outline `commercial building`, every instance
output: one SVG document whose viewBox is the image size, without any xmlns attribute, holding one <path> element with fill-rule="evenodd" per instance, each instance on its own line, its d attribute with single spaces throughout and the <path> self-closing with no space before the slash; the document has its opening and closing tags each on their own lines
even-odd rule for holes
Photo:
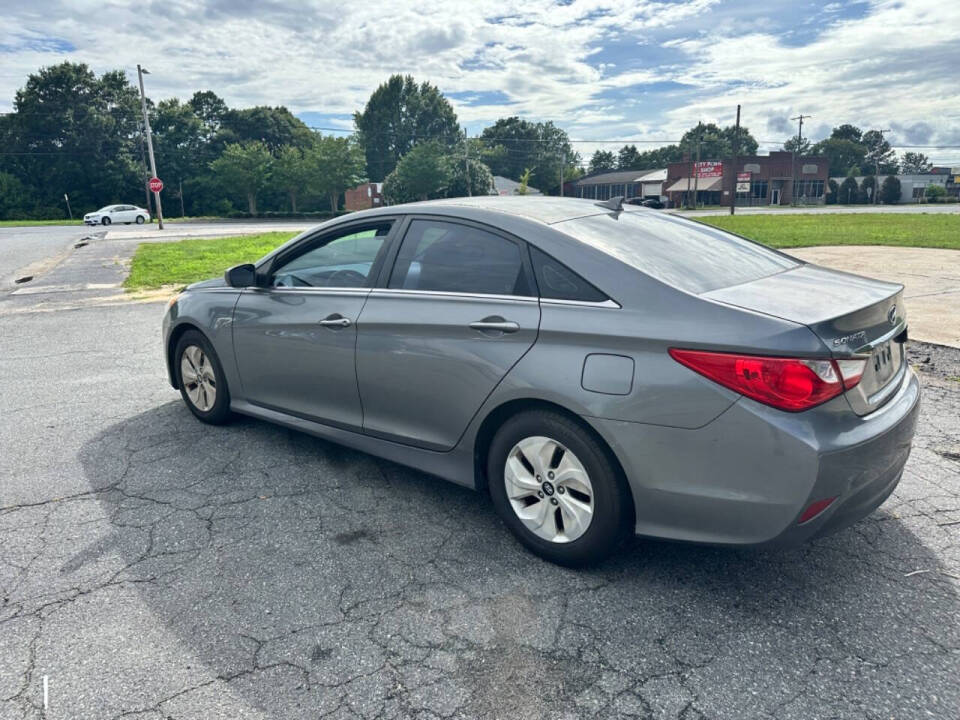
<svg viewBox="0 0 960 720">
<path fill-rule="evenodd" d="M 932 185 L 940 186 L 944 189 L 948 197 L 957 197 L 959 184 L 957 182 L 957 178 L 948 167 L 933 167 L 929 173 L 915 174 L 900 174 L 895 176 L 900 182 L 900 193 L 899 204 L 920 203 L 925 201 L 927 188 Z M 845 181 L 846 177 L 834 177 L 830 179 L 840 185 Z M 855 180 L 859 188 L 866 176 L 855 176 Z M 837 199 L 840 204 L 846 204 L 849 200 L 843 196 Z M 887 176 L 882 174 L 879 179 L 881 184 Z"/>
<path fill-rule="evenodd" d="M 695 193 L 697 205 L 725 205 L 729 203 L 731 191 L 736 193 L 736 206 L 807 204 L 823 204 L 826 198 L 829 169 L 828 158 L 817 156 L 794 156 L 791 152 L 777 151 L 766 155 L 739 156 L 735 166 L 732 159 L 703 161 L 698 164 L 692 161 L 672 163 L 668 166 L 665 193 L 673 207 L 693 204 Z"/>
<path fill-rule="evenodd" d="M 347 211 L 354 211 L 368 209 L 383 206 L 385 203 L 382 191 L 383 183 L 363 183 L 354 188 L 346 190 L 344 194 L 345 198 L 344 206 Z"/>
<path fill-rule="evenodd" d="M 581 198 L 604 200 L 614 197 L 621 196 L 627 199 L 638 197 L 661 199 L 664 183 L 668 172 L 664 169 L 619 171 L 600 173 L 583 177 L 571 182 L 564 184 L 564 194 Z"/>
</svg>

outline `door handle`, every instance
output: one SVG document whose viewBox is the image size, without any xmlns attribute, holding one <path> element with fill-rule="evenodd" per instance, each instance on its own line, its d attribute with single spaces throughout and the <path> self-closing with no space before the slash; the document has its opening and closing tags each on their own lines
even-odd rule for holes
<svg viewBox="0 0 960 720">
<path fill-rule="evenodd" d="M 471 329 L 488 332 L 491 331 L 497 331 L 507 333 L 517 332 L 520 328 L 518 323 L 511 321 L 507 321 L 501 318 L 485 318 L 484 320 L 472 322 L 468 325 Z"/>
<path fill-rule="evenodd" d="M 318 324 L 326 327 L 339 328 L 345 328 L 351 325 L 351 320 L 338 314 L 334 314 L 322 320 L 320 320 Z"/>
</svg>

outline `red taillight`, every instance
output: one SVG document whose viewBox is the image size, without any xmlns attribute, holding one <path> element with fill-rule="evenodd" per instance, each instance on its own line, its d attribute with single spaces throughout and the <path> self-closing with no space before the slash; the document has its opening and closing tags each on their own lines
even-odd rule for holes
<svg viewBox="0 0 960 720">
<path fill-rule="evenodd" d="M 816 501 L 810 504 L 802 514 L 798 520 L 798 524 L 802 524 L 811 520 L 820 514 L 830 506 L 836 498 L 836 497 L 829 498 Z"/>
<path fill-rule="evenodd" d="M 671 348 L 669 352 L 674 359 L 698 373 L 752 399 L 779 409 L 794 412 L 802 411 L 822 403 L 842 393 L 844 389 L 852 387 L 861 378 L 843 374 L 834 360 L 770 357 Z"/>
</svg>

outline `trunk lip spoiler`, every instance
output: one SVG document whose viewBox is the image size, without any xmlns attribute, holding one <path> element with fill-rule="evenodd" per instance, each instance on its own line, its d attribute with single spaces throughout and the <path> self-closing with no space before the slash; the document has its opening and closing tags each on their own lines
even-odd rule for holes
<svg viewBox="0 0 960 720">
<path fill-rule="evenodd" d="M 890 331 L 876 338 L 870 342 L 851 350 L 833 349 L 833 356 L 837 358 L 850 359 L 864 359 L 870 356 L 875 349 L 880 345 L 902 334 L 906 335 L 907 323 L 904 318 Z M 907 339 L 905 335 L 904 341 Z"/>
</svg>

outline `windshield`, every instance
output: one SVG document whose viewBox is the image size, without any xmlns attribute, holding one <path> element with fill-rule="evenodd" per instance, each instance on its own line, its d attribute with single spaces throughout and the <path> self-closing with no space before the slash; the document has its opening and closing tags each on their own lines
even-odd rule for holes
<svg viewBox="0 0 960 720">
<path fill-rule="evenodd" d="M 636 212 L 621 212 L 579 218 L 557 223 L 553 227 L 584 242 L 657 279 L 683 290 L 697 294 L 758 279 L 797 267 L 801 263 L 755 243 L 720 230 L 659 214 L 655 216 Z"/>
</svg>

